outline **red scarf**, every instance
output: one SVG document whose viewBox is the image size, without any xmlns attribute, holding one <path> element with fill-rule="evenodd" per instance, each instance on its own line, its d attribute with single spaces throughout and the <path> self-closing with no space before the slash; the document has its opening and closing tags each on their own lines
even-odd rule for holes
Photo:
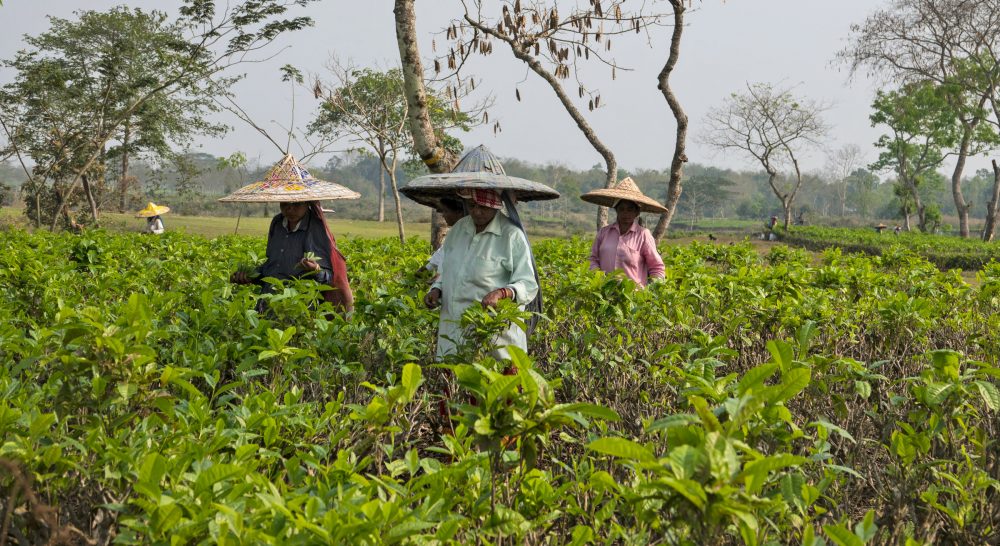
<svg viewBox="0 0 1000 546">
<path fill-rule="evenodd" d="M 323 291 L 324 299 L 340 311 L 352 312 L 354 308 L 354 300 L 348 277 L 346 262 L 336 245 L 335 239 L 330 230 L 326 221 L 319 201 L 313 201 L 310 205 L 310 209 L 319 220 L 322 225 L 329 240 L 331 250 L 330 255 L 332 276 L 329 284 L 334 290 Z"/>
</svg>

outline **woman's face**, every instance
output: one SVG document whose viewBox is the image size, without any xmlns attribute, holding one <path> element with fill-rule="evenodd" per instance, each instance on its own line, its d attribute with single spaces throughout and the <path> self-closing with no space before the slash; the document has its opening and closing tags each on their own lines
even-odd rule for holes
<svg viewBox="0 0 1000 546">
<path fill-rule="evenodd" d="M 308 209 L 307 203 L 298 202 L 294 203 L 282 202 L 279 205 L 281 213 L 290 224 L 294 224 L 300 221 L 305 215 Z"/>
<path fill-rule="evenodd" d="M 638 216 L 640 212 L 638 205 L 630 201 L 622 201 L 615 206 L 618 222 L 624 225 L 629 225 L 633 223 Z"/>
<path fill-rule="evenodd" d="M 453 226 L 458 220 L 465 216 L 464 210 L 458 210 L 458 211 L 451 209 L 446 206 L 442 206 L 439 211 L 449 227 Z"/>
<path fill-rule="evenodd" d="M 494 218 L 497 212 L 497 209 L 479 205 L 472 201 L 467 201 L 467 207 L 469 211 L 469 215 L 472 219 L 477 231 L 485 228 Z"/>
</svg>

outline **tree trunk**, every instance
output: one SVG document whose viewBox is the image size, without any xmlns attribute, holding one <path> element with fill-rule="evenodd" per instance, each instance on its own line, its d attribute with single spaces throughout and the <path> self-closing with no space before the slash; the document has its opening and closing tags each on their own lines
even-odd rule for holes
<svg viewBox="0 0 1000 546">
<path fill-rule="evenodd" d="M 684 164 L 688 160 L 685 153 L 688 118 L 669 84 L 669 78 L 678 61 L 684 24 L 685 0 L 670 0 L 674 15 L 674 25 L 668 59 L 658 77 L 658 88 L 665 98 L 677 124 L 674 153 L 671 164 L 671 174 L 668 184 L 666 200 L 664 204 L 667 209 L 665 213 L 661 214 L 652 235 L 656 241 L 660 241 L 669 227 L 682 191 L 682 186 L 681 182 Z"/>
<path fill-rule="evenodd" d="M 91 213 L 95 226 L 99 221 L 99 213 L 97 204 L 95 200 L 88 176 L 82 175 L 81 177 L 82 185 Z"/>
<path fill-rule="evenodd" d="M 380 166 L 379 173 L 379 184 L 378 207 L 377 222 L 384 222 L 385 188 L 385 168 Z M 394 174 L 390 175 L 394 177 Z"/>
<path fill-rule="evenodd" d="M 128 188 L 128 147 L 130 136 L 130 124 L 126 123 L 124 133 L 122 146 L 121 177 L 119 183 L 119 208 L 120 212 L 126 212 Z"/>
<path fill-rule="evenodd" d="M 969 220 L 969 211 L 971 207 L 964 198 L 962 191 L 962 176 L 971 144 L 972 134 L 977 124 L 966 124 L 964 130 L 962 139 L 956 161 L 956 165 L 952 175 L 952 191 L 957 213 L 959 218 L 959 226 L 960 236 L 966 238 L 970 237 Z"/>
<path fill-rule="evenodd" d="M 913 231 L 912 230 L 910 219 L 910 214 L 908 211 L 904 211 L 904 227 L 907 232 Z"/>
<path fill-rule="evenodd" d="M 393 10 L 395 21 L 397 39 L 404 82 L 404 91 L 407 102 L 407 117 L 415 151 L 432 173 L 443 173 L 450 172 L 459 159 L 456 155 L 443 147 L 436 137 L 430 119 L 423 77 L 423 69 L 417 42 L 414 6 L 415 0 L 395 0 Z M 448 229 L 440 215 L 435 211 L 432 215 L 431 240 L 434 249 L 439 248 Z"/>
<path fill-rule="evenodd" d="M 787 233 L 792 220 L 792 212 L 793 196 L 786 196 L 781 199 L 783 210 L 783 223 L 784 231 Z"/>
<path fill-rule="evenodd" d="M 405 243 L 404 223 L 403 219 L 400 196 L 398 190 L 396 175 L 397 158 L 395 152 L 393 152 L 393 158 L 391 167 L 385 163 L 384 157 L 382 160 L 382 165 L 384 170 L 389 172 L 389 178 L 394 199 L 396 216 L 399 236 L 401 243 Z"/>
<path fill-rule="evenodd" d="M 995 159 L 991 161 L 994 173 L 994 180 L 991 199 L 987 207 L 986 219 L 984 229 L 982 236 L 983 241 L 993 241 L 995 234 L 998 212 L 1000 212 L 1000 166 Z"/>
<path fill-rule="evenodd" d="M 529 68 L 549 84 L 559 100 L 590 144 L 602 157 L 606 164 L 606 188 L 612 187 L 617 179 L 617 164 L 613 153 L 597 136 L 593 129 L 565 91 L 554 74 L 546 70 L 542 64 L 526 50 L 524 46 L 499 33 L 494 29 L 485 26 L 466 15 L 465 19 L 472 26 L 481 32 L 502 41 L 508 45 L 516 58 L 527 64 Z M 597 218 L 597 229 L 607 225 L 608 212 L 606 207 L 599 207 Z"/>
</svg>

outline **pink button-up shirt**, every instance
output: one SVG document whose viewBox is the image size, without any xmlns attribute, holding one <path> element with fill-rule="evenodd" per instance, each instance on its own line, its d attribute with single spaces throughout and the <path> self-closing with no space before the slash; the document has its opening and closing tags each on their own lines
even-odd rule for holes
<svg viewBox="0 0 1000 546">
<path fill-rule="evenodd" d="M 621 270 L 631 279 L 642 286 L 646 286 L 648 277 L 664 277 L 664 263 L 656 248 L 655 242 L 649 230 L 634 222 L 624 234 L 620 233 L 618 224 L 616 222 L 600 229 L 593 244 L 590 259 L 590 269 L 600 269 L 606 273 L 610 273 L 615 270 Z"/>
</svg>

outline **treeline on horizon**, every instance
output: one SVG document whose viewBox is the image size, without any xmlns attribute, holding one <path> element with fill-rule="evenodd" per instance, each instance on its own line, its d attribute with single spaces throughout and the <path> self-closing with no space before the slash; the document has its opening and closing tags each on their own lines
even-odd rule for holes
<svg viewBox="0 0 1000 546">
<path fill-rule="evenodd" d="M 218 202 L 217 198 L 261 178 L 271 166 L 264 159 L 250 160 L 243 168 L 232 167 L 223 158 L 205 153 L 189 153 L 176 156 L 160 166 L 138 160 L 130 169 L 140 184 L 127 196 L 128 210 L 141 207 L 147 200 L 170 205 L 178 214 L 222 216 L 269 216 L 278 212 L 275 204 L 237 206 Z M 695 229 L 703 220 L 765 220 L 772 215 L 780 215 L 781 206 L 768 186 L 766 172 L 725 169 L 694 163 L 686 165 L 683 189 L 673 230 Z M 861 168 L 842 181 L 815 171 L 806 176 L 795 205 L 795 216 L 811 224 L 838 225 L 868 225 L 876 221 L 901 221 L 899 198 L 893 190 L 893 181 Z M 606 175 L 601 164 L 584 170 L 557 163 L 539 164 L 514 158 L 502 158 L 508 174 L 548 184 L 563 195 L 558 200 L 522 204 L 526 217 L 532 222 L 571 233 L 583 233 L 594 229 L 594 207 L 580 200 L 579 195 L 602 186 Z M 348 186 L 363 195 L 360 200 L 333 203 L 337 216 L 350 219 L 377 220 L 380 164 L 373 156 L 354 152 L 336 154 L 320 165 L 314 158 L 309 167 L 316 176 Z M 631 176 L 646 194 L 662 202 L 665 198 L 669 168 L 657 169 L 620 169 L 619 178 Z M 992 173 L 982 169 L 966 177 L 963 186 L 974 205 L 970 217 L 982 221 L 992 185 Z M 955 208 L 945 176 L 937 172 L 922 188 L 926 202 L 938 204 L 944 217 L 943 231 L 949 231 L 949 219 L 955 215 Z M 21 205 L 19 188 L 26 178 L 20 168 L 10 163 L 0 163 L 0 205 Z M 402 196 L 403 217 L 409 222 L 429 222 L 430 210 Z M 96 192 L 103 211 L 118 211 L 120 198 L 114 186 L 101 186 Z M 401 186 L 422 173 L 412 162 L 399 167 L 398 175 Z M 386 179 L 385 221 L 391 221 L 393 197 Z"/>
</svg>

